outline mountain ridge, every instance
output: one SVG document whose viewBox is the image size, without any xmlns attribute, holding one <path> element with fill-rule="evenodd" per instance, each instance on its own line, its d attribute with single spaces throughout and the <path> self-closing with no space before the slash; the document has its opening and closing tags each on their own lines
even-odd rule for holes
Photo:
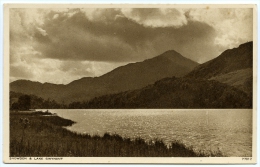
<svg viewBox="0 0 260 167">
<path fill-rule="evenodd" d="M 61 85 L 43 84 L 35 83 L 36 86 L 30 86 L 26 89 L 33 91 L 38 91 L 37 95 L 42 93 L 46 93 L 50 95 L 56 95 L 52 98 L 58 101 L 77 102 L 73 104 L 81 104 L 87 108 L 127 108 L 125 107 L 134 108 L 187 108 L 252 108 L 252 85 L 253 47 L 253 42 L 248 42 L 240 45 L 236 48 L 226 50 L 217 57 L 209 61 L 199 65 L 191 60 L 184 57 L 174 50 L 170 50 L 165 52 L 160 55 L 142 62 L 131 63 L 127 65 L 119 67 L 99 77 L 86 77 L 72 82 L 66 85 Z M 41 87 L 36 88 L 39 84 Z"/>
<path fill-rule="evenodd" d="M 214 79 L 220 82 L 228 84 L 246 92 L 247 94 L 252 95 L 253 83 L 253 75 L 252 77 L 253 71 L 253 42 L 251 41 L 241 44 L 235 48 L 226 50 L 217 57 L 213 59 L 194 68 L 191 72 L 184 76 L 189 78 L 194 77 L 192 78 L 210 79 Z M 237 80 L 240 80 L 239 85 L 237 81 Z"/>
<path fill-rule="evenodd" d="M 253 66 L 253 43 L 252 41 L 250 42 L 244 43 L 240 45 L 236 48 L 226 50 L 223 52 L 217 57 L 213 59 L 194 68 L 195 69 L 185 76 L 190 77 L 203 78 L 208 79 L 215 76 L 219 74 L 223 74 L 234 71 L 247 68 L 252 68 Z"/>
<path fill-rule="evenodd" d="M 225 51 L 217 57 L 196 67 L 189 73 L 183 77 L 179 78 L 174 77 L 161 79 L 153 84 L 140 89 L 102 96 L 91 100 L 83 104 L 86 108 L 164 108 L 252 108 L 252 79 L 253 53 L 252 42 L 247 42 L 249 43 L 242 44 L 238 47 Z"/>
<path fill-rule="evenodd" d="M 67 102 L 88 100 L 92 98 L 107 94 L 136 89 L 141 88 L 165 77 L 175 76 L 180 77 L 186 74 L 192 70 L 198 63 L 184 57 L 175 51 L 171 50 L 163 53 L 153 58 L 145 60 L 141 62 L 131 63 L 117 68 L 99 77 L 84 77 L 80 79 L 71 82 L 65 85 L 61 84 L 57 84 L 34 82 L 24 80 L 20 80 L 10 83 L 10 90 L 16 92 L 36 95 L 45 99 L 53 99 L 59 102 Z"/>
</svg>

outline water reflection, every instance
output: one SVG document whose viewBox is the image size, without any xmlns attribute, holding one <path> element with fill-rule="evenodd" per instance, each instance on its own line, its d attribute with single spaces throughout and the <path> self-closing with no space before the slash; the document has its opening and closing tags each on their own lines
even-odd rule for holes
<svg viewBox="0 0 260 167">
<path fill-rule="evenodd" d="M 97 134 L 102 135 L 106 132 L 119 134 L 121 136 L 134 138 L 139 137 L 146 139 L 148 141 L 154 139 L 162 139 L 166 144 L 176 140 L 183 142 L 186 146 L 191 146 L 196 150 L 215 150 L 219 149 L 227 156 L 252 156 L 252 110 L 237 109 L 235 110 L 51 110 L 64 118 L 70 119 L 78 123 L 68 128 L 70 130 L 93 135 Z"/>
</svg>

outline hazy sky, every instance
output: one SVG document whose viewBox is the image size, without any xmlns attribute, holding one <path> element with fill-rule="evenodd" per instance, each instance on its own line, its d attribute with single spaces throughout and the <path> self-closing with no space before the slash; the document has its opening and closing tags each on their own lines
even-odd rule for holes
<svg viewBox="0 0 260 167">
<path fill-rule="evenodd" d="M 99 76 L 119 66 L 132 62 L 141 61 L 158 55 L 168 50 L 175 50 L 184 56 L 197 62 L 202 63 L 211 59 L 217 56 L 222 52 L 227 49 L 239 46 L 242 43 L 253 40 L 253 28 L 252 9 L 189 9 L 157 8 L 143 9 L 139 8 L 129 9 L 85 9 L 10 9 L 10 81 L 21 79 L 25 79 L 42 82 L 59 83 L 67 84 L 73 80 L 85 77 L 90 77 Z"/>
</svg>

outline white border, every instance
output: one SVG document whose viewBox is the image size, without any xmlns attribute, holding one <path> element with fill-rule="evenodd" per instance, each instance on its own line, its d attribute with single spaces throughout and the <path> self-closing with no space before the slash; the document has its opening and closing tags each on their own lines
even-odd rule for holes
<svg viewBox="0 0 260 167">
<path fill-rule="evenodd" d="M 176 3 L 183 4 L 194 4 L 196 3 L 209 4 L 209 1 L 201 1 L 203 0 L 197 1 L 185 1 L 187 0 L 181 1 L 167 1 L 163 0 L 159 1 L 155 0 L 144 1 L 146 0 L 138 1 L 134 0 L 130 1 L 118 1 L 120 0 L 114 1 L 116 0 L 110 1 L 89 1 L 78 1 L 80 0 L 72 1 L 58 1 L 60 0 L 52 1 L 48 0 L 42 1 L 43 0 L 33 1 L 6 1 L 0 0 L 1 4 L 1 22 L 3 26 L 3 3 L 42 3 L 40 4 L 49 3 L 56 3 L 54 4 L 61 3 L 71 3 L 71 2 L 79 4 L 80 3 L 93 3 L 98 4 L 109 3 L 120 3 L 143 4 L 143 3 L 148 4 L 146 3 L 153 4 L 159 4 L 157 3 L 165 4 L 169 3 L 178 4 Z M 210 1 L 210 3 L 219 4 L 256 4 L 258 5 L 257 10 L 259 11 L 259 1 L 255 0 L 243 1 L 242 0 L 232 1 L 228 0 L 224 1 L 219 0 L 217 1 L 213 0 L 215 1 Z M 2 88 L 0 92 L 3 98 L 3 72 L 2 70 L 1 76 L 2 82 L 0 82 Z M 3 55 L 3 38 L 1 41 L 1 45 L 0 45 L 2 48 L 0 49 L 1 55 L 2 57 Z M 223 158 L 219 159 L 215 157 L 216 162 L 222 162 Z M 1 128 L 1 133 L 0 133 L 2 137 L 1 139 L 2 143 L 3 134 L 3 128 Z M 1 151 L 0 155 L 2 155 L 0 159 L 3 163 L 2 156 L 3 158 L 3 152 Z M 257 146 L 258 154 L 258 162 L 259 160 L 259 145 Z M 258 27 L 257 31 L 258 36 L 254 38 L 259 38 L 259 29 Z M 3 28 L 1 28 L 1 37 L 3 37 Z M 156 162 L 156 158 L 151 158 L 153 159 L 149 161 L 151 162 L 152 161 Z M 259 64 L 260 59 L 256 61 L 258 62 L 253 62 Z M 3 56 L 1 60 L 2 66 L 3 64 Z M 3 106 L 3 102 L 1 100 L 0 105 Z M 259 104 L 259 99 L 254 99 L 257 100 L 257 104 Z M 259 24 L 259 12 L 258 14 L 258 21 L 257 21 Z M 259 95 L 259 90 L 257 90 L 257 95 Z M 258 126 L 259 128 L 259 121 L 258 120 L 257 127 Z M 258 42 L 257 48 L 259 48 L 259 44 Z M 256 92 L 256 88 L 254 88 L 254 92 Z M 258 75 L 260 70 L 259 69 L 257 73 Z M 3 112 L 1 112 L 2 116 L 3 119 Z M 0 164 L 5 166 L 7 164 Z M 258 131 L 258 137 L 259 135 L 259 129 Z M 258 119 L 259 120 L 259 115 L 258 113 Z M 78 161 L 76 157 L 75 159 L 77 161 Z M 47 166 L 51 166 L 53 165 L 49 165 Z M 7 73 L 4 74 L 7 75 Z M 258 85 L 259 87 L 259 82 Z M 2 144 L 0 145 L 3 146 Z"/>
</svg>

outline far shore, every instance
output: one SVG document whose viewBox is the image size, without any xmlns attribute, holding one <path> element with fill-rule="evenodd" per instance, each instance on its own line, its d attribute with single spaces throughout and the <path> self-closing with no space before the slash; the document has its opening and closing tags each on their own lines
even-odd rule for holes
<svg viewBox="0 0 260 167">
<path fill-rule="evenodd" d="M 192 148 L 187 147 L 183 144 L 176 141 L 167 146 L 163 141 L 158 140 L 147 142 L 140 138 L 132 139 L 128 138 L 124 138 L 116 134 L 112 134 L 106 133 L 102 136 L 75 133 L 63 128 L 65 126 L 70 126 L 76 122 L 62 118 L 49 112 L 35 111 L 25 111 L 27 112 L 20 111 L 16 112 L 10 111 L 10 156 L 13 157 L 44 156 L 51 157 L 222 157 L 223 155 L 220 151 L 210 152 L 195 152 Z"/>
</svg>

